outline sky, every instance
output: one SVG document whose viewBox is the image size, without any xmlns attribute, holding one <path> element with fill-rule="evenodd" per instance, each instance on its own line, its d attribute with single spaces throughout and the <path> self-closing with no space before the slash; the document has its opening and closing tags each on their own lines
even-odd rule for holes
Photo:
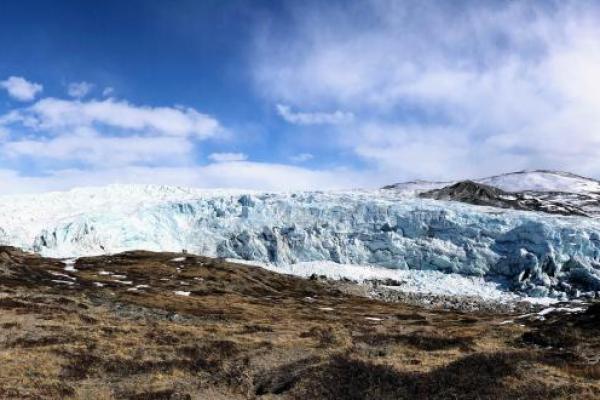
<svg viewBox="0 0 600 400">
<path fill-rule="evenodd" d="M 447 1 L 369 0 L 351 1 L 131 0 L 102 2 L 5 0 L 0 3 L 0 194 L 39 192 L 118 183 L 149 183 L 212 188 L 225 187 L 272 190 L 370 188 L 413 179 L 444 180 L 471 178 L 524 169 L 555 169 L 600 178 L 600 1 Z"/>
</svg>

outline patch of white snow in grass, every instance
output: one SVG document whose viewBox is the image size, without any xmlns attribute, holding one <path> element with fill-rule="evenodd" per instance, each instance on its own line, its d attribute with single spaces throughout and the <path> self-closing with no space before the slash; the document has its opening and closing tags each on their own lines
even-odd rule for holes
<svg viewBox="0 0 600 400">
<path fill-rule="evenodd" d="M 180 296 L 188 296 L 192 293 L 188 291 L 174 291 L 174 294 Z"/>
<path fill-rule="evenodd" d="M 51 275 L 55 276 L 60 277 L 66 278 L 72 280 L 76 280 L 76 278 L 68 275 L 66 274 L 50 271 L 49 271 Z"/>
<path fill-rule="evenodd" d="M 569 308 L 567 307 L 561 307 L 553 308 L 555 307 L 550 307 L 538 312 L 537 316 L 538 315 L 543 316 L 548 314 L 552 312 L 557 312 L 572 313 L 583 312 L 587 309 L 580 307 Z"/>
<path fill-rule="evenodd" d="M 76 272 L 78 271 L 74 266 L 76 262 L 76 259 L 68 259 L 62 262 L 65 264 L 64 270 L 70 272 Z"/>
<path fill-rule="evenodd" d="M 59 280 L 52 280 L 53 283 L 64 284 L 69 285 L 73 285 L 74 283 L 73 281 Z"/>
</svg>

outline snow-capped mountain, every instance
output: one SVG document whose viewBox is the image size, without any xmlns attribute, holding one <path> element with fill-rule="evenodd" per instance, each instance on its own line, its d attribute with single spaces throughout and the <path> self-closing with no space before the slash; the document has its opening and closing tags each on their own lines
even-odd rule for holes
<svg viewBox="0 0 600 400">
<path fill-rule="evenodd" d="M 101 188 L 89 188 L 39 195 L 9 196 L 0 197 L 0 241 L 49 256 L 72 257 L 137 249 L 178 251 L 185 249 L 194 253 L 281 265 L 316 261 L 379 266 L 394 269 L 436 270 L 505 280 L 514 288 L 535 295 L 557 295 L 577 289 L 588 291 L 600 290 L 600 219 L 578 216 L 569 216 L 476 205 L 421 197 L 417 194 L 432 189 L 431 183 L 416 183 L 390 189 L 323 192 L 273 193 L 228 190 L 205 190 L 158 186 L 115 185 Z M 565 189 L 566 180 L 572 179 L 578 194 L 594 194 L 593 181 L 568 175 L 545 172 L 523 172 L 485 179 L 508 188 L 527 190 L 532 187 L 550 194 Z"/>
<path fill-rule="evenodd" d="M 466 181 L 431 182 L 425 181 L 415 181 L 385 186 L 383 189 L 396 191 L 405 195 L 428 197 L 446 200 L 462 201 L 472 204 L 493 205 L 504 208 L 538 211 L 567 215 L 583 215 L 593 217 L 600 216 L 600 181 L 565 172 L 541 170 L 521 171 Z M 488 193 L 482 193 L 487 199 L 478 197 L 474 192 L 467 195 L 464 191 L 460 196 L 456 196 L 456 185 L 464 189 L 466 182 L 473 182 L 480 185 L 488 186 L 496 193 L 494 201 L 489 198 L 490 190 L 483 190 Z"/>
<path fill-rule="evenodd" d="M 531 191 L 544 192 L 561 192 L 587 194 L 592 193 L 600 193 L 600 181 L 566 172 L 542 170 L 535 170 L 533 171 L 520 171 L 479 179 L 477 181 L 506 191 L 515 192 Z"/>
<path fill-rule="evenodd" d="M 501 208 L 511 208 L 516 210 L 537 211 L 553 214 L 583 216 L 591 216 L 595 211 L 586 209 L 580 205 L 559 196 L 545 196 L 546 193 L 522 192 L 507 192 L 492 186 L 471 181 L 462 181 L 439 189 L 435 189 L 419 193 L 419 197 L 440 200 L 458 201 L 475 205 L 491 206 Z"/>
<path fill-rule="evenodd" d="M 475 182 L 485 184 L 509 192 L 555 192 L 578 193 L 583 194 L 600 193 L 600 181 L 567 172 L 560 171 L 538 170 L 524 170 L 497 175 L 489 177 L 469 179 Z M 418 180 L 387 185 L 383 189 L 416 190 L 429 190 L 439 188 L 450 185 L 458 181 L 430 181 Z"/>
</svg>

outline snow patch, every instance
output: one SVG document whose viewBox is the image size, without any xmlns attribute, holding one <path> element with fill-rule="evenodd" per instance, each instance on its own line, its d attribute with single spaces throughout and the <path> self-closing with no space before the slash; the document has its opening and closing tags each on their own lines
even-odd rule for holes
<svg viewBox="0 0 600 400">
<path fill-rule="evenodd" d="M 65 264 L 64 270 L 70 272 L 76 272 L 78 271 L 74 266 L 76 262 L 76 259 L 69 259 L 62 262 Z"/>
<path fill-rule="evenodd" d="M 537 315 L 543 316 L 553 312 L 574 313 L 583 312 L 586 310 L 585 308 L 577 307 L 570 308 L 566 307 L 549 307 L 537 313 Z"/>
<path fill-rule="evenodd" d="M 53 283 L 55 283 L 69 285 L 74 285 L 74 283 L 73 281 L 59 280 L 52 280 Z"/>
</svg>

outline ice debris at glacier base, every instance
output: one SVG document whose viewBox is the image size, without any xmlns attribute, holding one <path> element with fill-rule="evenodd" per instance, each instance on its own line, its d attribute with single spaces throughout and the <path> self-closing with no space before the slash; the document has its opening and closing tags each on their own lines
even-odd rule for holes
<svg viewBox="0 0 600 400">
<path fill-rule="evenodd" d="M 444 273 L 439 271 L 419 270 L 403 270 L 361 265 L 340 264 L 329 261 L 304 262 L 288 265 L 274 265 L 242 260 L 228 259 L 228 261 L 260 266 L 271 271 L 309 278 L 314 276 L 337 280 L 348 279 L 358 283 L 362 283 L 382 285 L 387 289 L 400 291 L 404 293 L 415 293 L 434 296 L 463 297 L 469 297 L 502 303 L 509 303 L 519 301 L 526 301 L 533 304 L 542 305 L 548 305 L 565 299 L 560 299 L 545 297 L 524 297 L 510 291 L 504 282 L 496 280 L 487 280 L 483 277 L 475 276 L 469 276 L 453 273 Z M 389 286 L 385 285 L 392 282 L 396 284 Z"/>
<path fill-rule="evenodd" d="M 69 257 L 142 249 L 162 251 L 180 251 L 280 265 L 319 261 L 377 266 L 395 269 L 432 270 L 471 276 L 500 277 L 507 280 L 513 289 L 534 296 L 555 296 L 600 290 L 600 220 L 580 217 L 561 217 L 530 212 L 514 211 L 417 198 L 392 191 L 379 190 L 342 192 L 260 193 L 227 192 L 156 187 L 114 186 L 43 195 L 3 198 L 0 204 L 0 240 L 4 243 L 36 251 L 46 256 Z"/>
</svg>

